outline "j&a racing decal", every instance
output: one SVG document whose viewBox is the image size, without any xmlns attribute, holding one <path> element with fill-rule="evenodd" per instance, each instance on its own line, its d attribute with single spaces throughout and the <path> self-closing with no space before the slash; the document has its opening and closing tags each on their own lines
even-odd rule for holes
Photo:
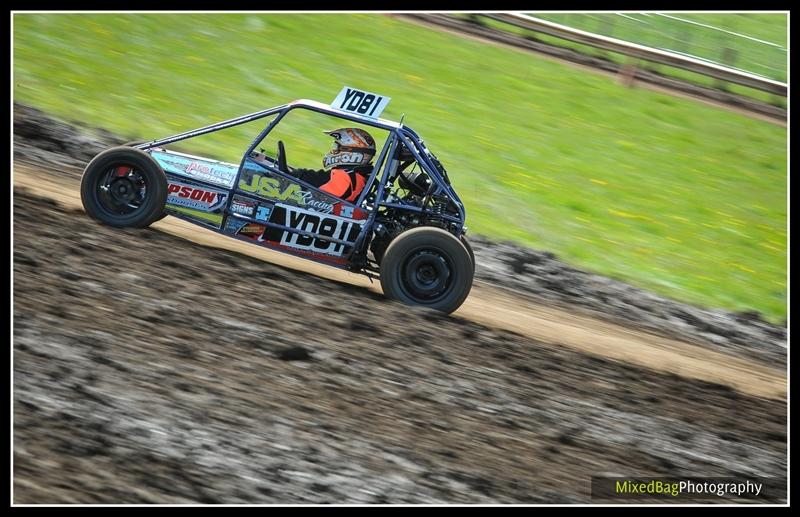
<svg viewBox="0 0 800 517">
<path fill-rule="evenodd" d="M 194 185 L 190 185 L 179 182 L 170 182 L 168 186 L 168 191 L 167 204 L 208 212 L 212 212 L 219 211 L 223 206 L 227 198 L 227 193 L 207 188 Z"/>
<path fill-rule="evenodd" d="M 269 176 L 255 172 L 251 169 L 245 169 L 238 186 L 241 190 L 269 200 L 288 203 L 323 213 L 332 213 L 335 205 L 335 199 L 325 195 L 304 190 L 300 185 L 283 178 Z"/>
</svg>

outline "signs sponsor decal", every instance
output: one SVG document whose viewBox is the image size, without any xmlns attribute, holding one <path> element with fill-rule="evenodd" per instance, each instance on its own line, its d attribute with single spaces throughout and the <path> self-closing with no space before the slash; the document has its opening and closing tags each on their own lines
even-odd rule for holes
<svg viewBox="0 0 800 517">
<path fill-rule="evenodd" d="M 227 198 L 227 193 L 199 186 L 186 184 L 179 182 L 170 182 L 168 185 L 168 191 L 167 204 L 208 212 L 215 212 L 221 210 Z"/>
<path fill-rule="evenodd" d="M 237 165 L 220 162 L 169 151 L 150 151 L 151 156 L 159 163 L 166 173 L 174 174 L 209 183 L 229 188 L 233 186 L 238 169 Z"/>
<path fill-rule="evenodd" d="M 269 222 L 319 235 L 318 237 L 300 234 L 276 228 L 268 228 L 264 235 L 265 240 L 277 242 L 287 247 L 334 256 L 341 256 L 346 245 L 327 240 L 323 237 L 330 237 L 349 242 L 354 242 L 362 230 L 362 222 L 319 213 L 291 206 L 278 204 L 273 207 L 272 215 Z"/>
<path fill-rule="evenodd" d="M 383 111 L 391 100 L 391 98 L 345 86 L 339 93 L 331 104 L 331 107 L 363 116 L 371 118 L 377 118 Z"/>
<path fill-rule="evenodd" d="M 231 213 L 237 214 L 245 216 L 252 217 L 255 212 L 257 205 L 256 201 L 247 200 L 247 199 L 235 196 L 231 204 L 230 209 Z"/>
</svg>

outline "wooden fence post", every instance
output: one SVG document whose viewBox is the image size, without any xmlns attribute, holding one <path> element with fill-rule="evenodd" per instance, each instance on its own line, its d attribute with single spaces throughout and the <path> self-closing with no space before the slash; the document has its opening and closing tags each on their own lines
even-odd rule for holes
<svg viewBox="0 0 800 517">
<path fill-rule="evenodd" d="M 734 67 L 736 61 L 738 56 L 738 51 L 730 47 L 725 47 L 722 52 L 721 57 L 721 63 L 725 65 L 730 67 Z M 715 87 L 719 89 L 724 91 L 728 91 L 729 85 L 727 82 L 718 80 L 715 84 Z"/>
<path fill-rule="evenodd" d="M 627 87 L 634 87 L 635 76 L 638 68 L 638 60 L 629 58 L 622 66 L 619 71 L 619 77 L 621 84 Z"/>
</svg>

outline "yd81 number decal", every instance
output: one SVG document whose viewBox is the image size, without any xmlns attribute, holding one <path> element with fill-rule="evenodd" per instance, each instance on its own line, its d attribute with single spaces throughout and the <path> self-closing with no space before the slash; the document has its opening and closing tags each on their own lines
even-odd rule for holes
<svg viewBox="0 0 800 517">
<path fill-rule="evenodd" d="M 377 118 L 387 105 L 391 99 L 387 97 L 349 87 L 344 87 L 330 106 L 334 108 L 358 114 L 372 118 Z"/>
</svg>

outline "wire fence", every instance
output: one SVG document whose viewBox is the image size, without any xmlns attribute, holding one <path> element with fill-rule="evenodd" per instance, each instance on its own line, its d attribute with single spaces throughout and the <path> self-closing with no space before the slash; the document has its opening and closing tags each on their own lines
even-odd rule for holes
<svg viewBox="0 0 800 517">
<path fill-rule="evenodd" d="M 755 13 L 742 14 L 732 13 L 685 14 L 681 13 L 601 13 L 585 14 L 529 13 L 533 16 L 579 29 L 626 41 L 693 57 L 783 82 L 787 81 L 788 50 L 787 43 L 787 14 Z"/>
</svg>

